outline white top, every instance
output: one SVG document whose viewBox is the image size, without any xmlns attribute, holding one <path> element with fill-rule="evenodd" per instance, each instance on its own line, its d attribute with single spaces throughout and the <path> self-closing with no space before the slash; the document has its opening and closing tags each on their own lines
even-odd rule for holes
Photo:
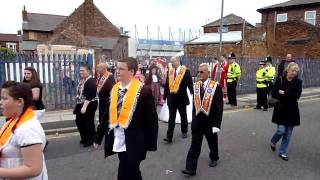
<svg viewBox="0 0 320 180">
<path fill-rule="evenodd" d="M 155 83 L 158 82 L 158 78 L 157 75 L 152 75 L 152 79 L 154 83 L 155 81 Z"/>
<path fill-rule="evenodd" d="M 44 131 L 39 121 L 35 115 L 35 117 L 30 120 L 31 121 L 26 122 L 17 128 L 16 128 L 14 133 L 10 138 L 8 143 L 4 148 L 2 152 L 1 165 L 1 167 L 11 168 L 20 166 L 24 163 L 23 162 L 21 151 L 21 148 L 32 145 L 37 144 L 42 144 L 42 149 L 44 149 L 46 143 L 46 139 Z M 42 153 L 43 157 L 43 166 L 42 171 L 39 176 L 27 179 L 25 180 L 48 180 L 47 170 L 46 167 L 44 155 Z"/>
<path fill-rule="evenodd" d="M 126 151 L 125 138 L 124 128 L 123 128 L 119 126 L 114 128 L 114 137 L 113 152 L 124 152 Z M 121 90 L 126 89 L 128 90 L 129 86 L 130 86 L 131 82 L 125 87 L 124 88 L 121 82 L 120 83 L 119 89 Z M 125 100 L 126 99 L 123 99 L 123 103 Z"/>
<path fill-rule="evenodd" d="M 209 77 L 205 82 L 201 82 L 201 85 L 204 89 L 205 90 L 207 86 L 207 85 L 209 82 Z"/>
<path fill-rule="evenodd" d="M 179 65 L 176 69 L 176 75 L 178 75 L 181 68 L 181 65 Z"/>
</svg>

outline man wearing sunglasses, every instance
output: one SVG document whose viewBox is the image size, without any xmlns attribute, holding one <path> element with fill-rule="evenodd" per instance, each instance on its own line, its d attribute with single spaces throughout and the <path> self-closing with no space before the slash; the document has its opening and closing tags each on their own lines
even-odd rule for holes
<svg viewBox="0 0 320 180">
<path fill-rule="evenodd" d="M 197 164 L 198 159 L 200 155 L 203 137 L 205 136 L 209 146 L 210 151 L 209 156 L 210 159 L 209 164 L 210 167 L 215 167 L 219 159 L 218 152 L 218 136 L 217 134 L 220 130 L 223 112 L 223 95 L 222 90 L 219 84 L 214 81 L 209 79 L 209 66 L 206 64 L 200 64 L 198 71 L 199 82 L 194 83 L 194 94 L 193 113 L 193 117 L 191 126 L 192 134 L 192 139 L 191 146 L 188 153 L 186 161 L 186 169 L 181 173 L 192 176 L 196 174 Z"/>
</svg>

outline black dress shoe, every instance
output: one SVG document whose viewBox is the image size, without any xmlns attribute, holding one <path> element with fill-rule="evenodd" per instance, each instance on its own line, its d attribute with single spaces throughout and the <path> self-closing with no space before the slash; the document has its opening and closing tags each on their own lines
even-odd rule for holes
<svg viewBox="0 0 320 180">
<path fill-rule="evenodd" d="M 168 138 L 164 138 L 163 140 L 168 144 L 172 143 L 172 139 Z"/>
<path fill-rule="evenodd" d="M 276 145 L 275 145 L 272 143 L 270 143 L 270 147 L 272 151 L 275 151 L 276 149 Z"/>
<path fill-rule="evenodd" d="M 287 161 L 289 160 L 288 156 L 284 154 L 279 154 L 279 156 L 282 160 Z"/>
<path fill-rule="evenodd" d="M 81 141 L 78 143 L 83 144 L 83 140 L 79 140 Z"/>
<path fill-rule="evenodd" d="M 187 138 L 187 133 L 184 133 L 180 136 L 183 138 Z"/>
<path fill-rule="evenodd" d="M 196 175 L 196 171 L 188 170 L 186 169 L 181 171 L 182 173 L 187 175 L 192 176 Z"/>
<path fill-rule="evenodd" d="M 218 162 L 215 160 L 210 160 L 209 165 L 210 167 L 214 167 L 217 166 Z"/>
</svg>

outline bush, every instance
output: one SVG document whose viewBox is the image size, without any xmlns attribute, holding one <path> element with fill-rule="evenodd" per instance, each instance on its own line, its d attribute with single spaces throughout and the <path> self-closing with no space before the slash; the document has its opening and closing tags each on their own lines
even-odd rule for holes
<svg viewBox="0 0 320 180">
<path fill-rule="evenodd" d="M 3 61 L 8 60 L 12 60 L 15 55 L 15 53 L 12 49 L 6 48 L 1 47 L 0 50 L 1 58 Z"/>
</svg>

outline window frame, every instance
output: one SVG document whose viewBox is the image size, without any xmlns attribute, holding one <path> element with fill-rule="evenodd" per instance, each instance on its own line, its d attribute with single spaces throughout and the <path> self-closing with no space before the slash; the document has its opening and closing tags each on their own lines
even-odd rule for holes
<svg viewBox="0 0 320 180">
<path fill-rule="evenodd" d="M 316 19 L 317 13 L 316 15 L 316 10 L 313 10 L 309 11 L 305 11 L 304 20 L 306 22 L 313 25 L 316 25 Z M 314 13 L 314 17 L 312 18 L 307 18 L 307 13 Z M 313 20 L 313 23 L 308 22 L 307 20 Z"/>
<path fill-rule="evenodd" d="M 287 22 L 288 19 L 287 14 L 288 13 L 279 13 L 281 14 L 277 14 L 276 21 L 278 23 L 283 22 Z M 285 16 L 285 19 L 281 21 L 278 19 L 280 19 L 279 16 Z"/>
</svg>

